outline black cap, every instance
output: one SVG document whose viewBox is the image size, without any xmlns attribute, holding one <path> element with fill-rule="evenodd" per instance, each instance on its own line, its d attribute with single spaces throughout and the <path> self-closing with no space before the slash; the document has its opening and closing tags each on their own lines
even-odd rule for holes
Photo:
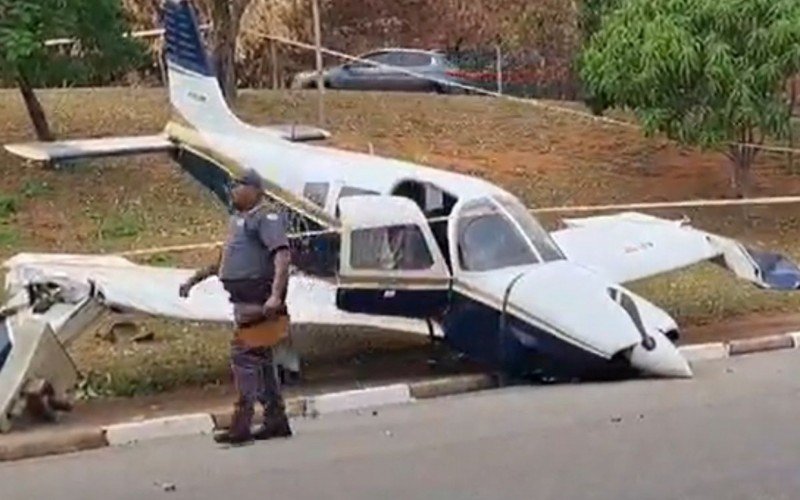
<svg viewBox="0 0 800 500">
<path fill-rule="evenodd" d="M 234 179 L 234 183 L 249 186 L 257 189 L 260 191 L 264 191 L 264 183 L 262 177 L 253 169 L 248 169 L 240 176 Z"/>
</svg>

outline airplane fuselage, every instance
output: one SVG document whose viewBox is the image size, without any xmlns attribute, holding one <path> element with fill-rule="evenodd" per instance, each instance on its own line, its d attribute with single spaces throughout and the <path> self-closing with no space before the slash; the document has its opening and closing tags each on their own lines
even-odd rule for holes
<svg viewBox="0 0 800 500">
<path fill-rule="evenodd" d="M 196 130 L 174 123 L 166 128 L 180 148 L 174 159 L 228 205 L 227 184 L 232 174 L 244 168 L 255 168 L 271 185 L 268 194 L 290 209 L 293 230 L 313 233 L 295 242 L 295 259 L 302 271 L 338 280 L 340 286 L 336 304 L 345 311 L 372 314 L 409 316 L 438 322 L 448 344 L 469 356 L 516 373 L 538 370 L 546 363 L 551 371 L 578 376 L 629 368 L 635 364 L 643 371 L 664 375 L 687 376 L 691 371 L 668 337 L 677 333 L 677 325 L 665 312 L 595 272 L 570 262 L 530 212 L 510 193 L 484 180 L 377 156 L 285 141 L 261 133 L 255 126 L 237 135 Z M 360 277 L 358 270 L 344 269 L 339 255 L 344 237 L 352 247 L 355 243 L 346 230 L 353 222 L 340 214 L 343 200 L 350 203 L 354 220 L 366 212 L 379 221 L 371 226 L 393 227 L 389 213 L 393 207 L 379 203 L 370 208 L 357 206 L 359 197 L 400 196 L 413 201 L 429 241 L 424 250 L 441 269 L 427 274 L 415 270 L 414 277 L 376 267 Z M 639 322 L 609 294 L 616 289 L 634 301 Z M 373 253 L 375 248 L 355 248 L 355 252 Z M 654 365 L 656 353 L 662 360 Z"/>
</svg>

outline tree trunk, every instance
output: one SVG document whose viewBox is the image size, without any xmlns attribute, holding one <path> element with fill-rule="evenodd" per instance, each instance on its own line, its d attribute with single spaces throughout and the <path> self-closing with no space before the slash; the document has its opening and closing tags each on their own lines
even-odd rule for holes
<svg viewBox="0 0 800 500">
<path fill-rule="evenodd" d="M 741 199 L 749 196 L 751 185 L 751 168 L 758 151 L 756 147 L 744 145 L 731 145 L 729 151 L 728 156 L 731 162 L 731 178 L 736 197 Z"/>
<path fill-rule="evenodd" d="M 792 121 L 797 100 L 797 92 L 796 79 L 792 77 L 790 85 L 789 114 L 789 133 L 788 142 L 789 150 L 787 154 L 788 166 L 788 170 L 790 174 L 795 174 L 794 159 L 794 127 Z"/>
<path fill-rule="evenodd" d="M 223 94 L 229 104 L 236 100 L 237 93 L 237 87 L 235 69 L 235 59 L 237 38 L 239 30 L 241 18 L 249 0 L 213 0 L 212 11 L 212 20 L 214 28 L 213 45 L 213 50 L 217 75 Z"/>
<path fill-rule="evenodd" d="M 25 76 L 20 73 L 17 79 L 18 86 L 25 103 L 28 113 L 34 127 L 38 140 L 43 141 L 53 141 L 54 137 L 52 133 L 44 111 L 33 89 Z"/>
</svg>

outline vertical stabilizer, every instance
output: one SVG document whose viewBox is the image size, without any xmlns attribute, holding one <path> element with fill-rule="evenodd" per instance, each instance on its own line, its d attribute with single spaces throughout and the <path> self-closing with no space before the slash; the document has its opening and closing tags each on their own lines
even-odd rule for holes
<svg viewBox="0 0 800 500">
<path fill-rule="evenodd" d="M 199 30 L 195 11 L 188 0 L 164 0 L 164 7 L 165 48 L 168 72 L 169 97 L 173 109 L 174 119 L 197 129 L 212 131 L 226 131 L 243 126 L 242 122 L 231 112 L 224 98 L 216 76 L 212 60 L 206 50 Z"/>
</svg>

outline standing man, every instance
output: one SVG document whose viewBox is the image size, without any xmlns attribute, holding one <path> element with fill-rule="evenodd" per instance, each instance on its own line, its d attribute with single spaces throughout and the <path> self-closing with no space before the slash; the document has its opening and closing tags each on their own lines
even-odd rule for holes
<svg viewBox="0 0 800 500">
<path fill-rule="evenodd" d="M 270 211 L 263 202 L 264 188 L 262 179 L 256 171 L 249 170 L 241 177 L 233 181 L 231 192 L 232 202 L 236 213 L 231 217 L 227 239 L 217 263 L 199 271 L 180 288 L 180 295 L 187 298 L 193 286 L 213 275 L 218 275 L 233 303 L 236 329 L 231 345 L 231 364 L 235 386 L 238 394 L 229 431 L 214 436 L 217 443 L 240 444 L 256 439 L 292 436 L 273 360 L 273 346 L 286 336 L 288 317 L 285 304 L 290 260 L 290 253 L 283 218 Z M 264 423 L 254 434 L 250 431 L 256 400 L 264 407 Z"/>
</svg>

